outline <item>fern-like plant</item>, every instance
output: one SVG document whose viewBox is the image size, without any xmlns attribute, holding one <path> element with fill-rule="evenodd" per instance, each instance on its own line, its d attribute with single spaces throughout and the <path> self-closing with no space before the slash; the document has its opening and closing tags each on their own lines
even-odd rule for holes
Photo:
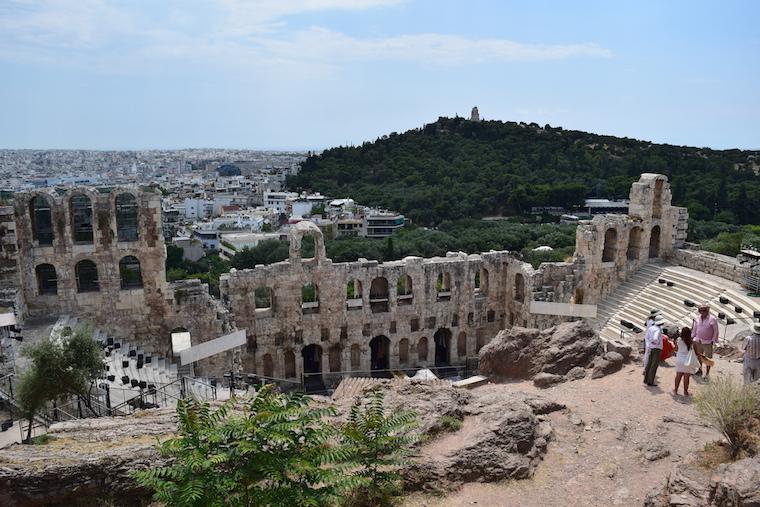
<svg viewBox="0 0 760 507">
<path fill-rule="evenodd" d="M 178 436 L 161 444 L 161 453 L 172 459 L 169 465 L 133 473 L 139 484 L 155 491 L 154 499 L 169 506 L 195 507 L 238 506 L 324 506 L 337 504 L 340 498 L 363 484 L 361 479 L 350 474 L 349 451 L 342 446 L 334 445 L 335 429 L 324 418 L 335 415 L 334 409 L 309 407 L 309 398 L 301 394 L 279 394 L 266 385 L 250 401 L 229 401 L 214 411 L 207 404 L 191 400 L 178 402 Z"/>
<path fill-rule="evenodd" d="M 416 413 L 408 411 L 401 411 L 385 416 L 384 391 L 378 387 L 371 391 L 365 407 L 358 401 L 352 406 L 348 421 L 341 429 L 341 439 L 356 467 L 355 474 L 361 480 L 361 484 L 345 502 L 353 507 L 376 507 L 392 505 L 394 496 L 399 493 L 399 485 L 401 480 L 400 469 L 406 462 L 416 438 L 409 433 L 416 424 Z"/>
</svg>

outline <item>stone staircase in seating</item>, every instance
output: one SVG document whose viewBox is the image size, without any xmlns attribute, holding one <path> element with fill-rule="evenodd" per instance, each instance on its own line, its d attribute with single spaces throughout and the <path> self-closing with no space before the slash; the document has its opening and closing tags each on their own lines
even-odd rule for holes
<svg viewBox="0 0 760 507">
<path fill-rule="evenodd" d="M 729 326 L 731 336 L 736 331 L 749 326 L 755 312 L 760 312 L 760 299 L 748 297 L 742 292 L 730 288 L 730 283 L 722 284 L 716 279 L 711 277 L 700 277 L 698 273 L 671 266 L 655 264 L 649 264 L 644 266 L 630 279 L 599 304 L 597 319 L 592 323 L 605 341 L 618 339 L 622 336 L 629 338 L 638 334 L 637 328 L 643 332 L 650 309 L 660 309 L 669 325 L 691 326 L 698 304 L 702 302 L 709 302 L 712 314 L 718 319 L 721 337 L 727 334 Z"/>
</svg>

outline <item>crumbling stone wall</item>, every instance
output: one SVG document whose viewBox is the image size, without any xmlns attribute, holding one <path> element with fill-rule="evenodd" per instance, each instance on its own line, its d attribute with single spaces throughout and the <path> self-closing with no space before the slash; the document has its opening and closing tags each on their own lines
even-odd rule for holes
<svg viewBox="0 0 760 507">
<path fill-rule="evenodd" d="M 20 282 L 18 276 L 18 254 L 16 244 L 16 226 L 14 218 L 14 208 L 11 206 L 0 206 L 0 306 L 6 308 L 13 307 L 16 302 L 16 295 Z"/>
<path fill-rule="evenodd" d="M 34 318 L 68 314 L 91 320 L 121 336 L 161 336 L 164 318 L 168 312 L 166 301 L 168 289 L 165 277 L 165 265 L 166 251 L 161 232 L 161 196 L 148 188 L 118 187 L 102 191 L 88 187 L 77 187 L 66 191 L 38 190 L 17 194 L 14 205 L 18 240 L 20 264 L 19 268 L 24 304 L 24 318 Z M 121 194 L 132 194 L 137 201 L 138 235 L 136 241 L 118 241 L 115 208 L 116 197 Z M 86 195 L 91 201 L 93 238 L 91 242 L 74 242 L 71 198 L 76 195 Z M 45 197 L 50 207 L 53 227 L 52 245 L 41 244 L 34 234 L 30 203 L 37 196 Z M 90 260 L 96 265 L 98 273 L 98 290 L 89 292 L 78 291 L 75 267 L 81 260 Z M 122 288 L 119 262 L 126 256 L 134 256 L 139 260 L 143 287 Z M 35 268 L 42 264 L 54 265 L 57 284 L 56 293 L 41 293 Z"/>
<path fill-rule="evenodd" d="M 668 256 L 668 260 L 672 263 L 687 267 L 733 281 L 740 284 L 745 285 L 747 278 L 750 274 L 750 267 L 749 263 L 741 263 L 738 259 L 731 257 L 715 253 L 696 250 L 679 249 L 674 251 Z"/>
<path fill-rule="evenodd" d="M 220 279 L 220 294 L 234 315 L 237 327 L 247 329 L 251 346 L 243 355 L 243 365 L 262 374 L 271 361 L 273 376 L 283 378 L 298 377 L 303 370 L 302 350 L 312 344 L 321 348 L 321 372 L 358 370 L 367 371 L 372 367 L 371 341 L 376 337 L 386 337 L 389 342 L 389 368 L 422 367 L 436 365 L 436 333 L 448 356 L 446 363 L 462 364 L 467 356 L 472 356 L 504 326 L 529 322 L 528 308 L 535 277 L 531 267 L 517 260 L 507 252 L 489 252 L 477 255 L 450 253 L 444 258 L 407 257 L 403 260 L 383 263 L 364 260 L 335 264 L 325 256 L 321 230 L 309 222 L 301 222 L 294 227 L 289 261 L 239 271 L 234 270 Z M 307 235 L 315 237 L 315 258 L 302 260 L 300 253 L 301 239 Z M 270 288 L 273 303 L 268 308 L 256 308 L 255 291 L 259 288 Z M 318 295 L 316 303 L 302 303 L 302 287 L 314 283 Z M 400 294 L 397 288 L 399 279 L 407 276 L 411 279 L 411 295 Z M 355 298 L 347 298 L 348 281 L 356 281 L 357 293 Z M 514 290 L 515 278 L 523 276 L 524 286 L 519 298 Z M 387 287 L 387 293 L 373 293 L 373 280 L 376 286 Z M 286 367 L 286 354 L 296 362 L 295 369 Z M 480 288 L 475 287 L 476 272 L 480 281 Z M 443 276 L 443 286 L 437 286 L 438 277 Z"/>
<path fill-rule="evenodd" d="M 676 246 L 683 243 L 688 215 L 686 209 L 671 206 L 671 191 L 665 175 L 645 173 L 631 188 L 629 215 L 599 215 L 579 225 L 576 235 L 576 249 L 574 261 L 583 265 L 581 278 L 577 286 L 583 290 L 585 302 L 595 304 L 635 273 L 643 264 L 664 258 L 671 254 Z"/>
<path fill-rule="evenodd" d="M 411 257 L 382 264 L 364 259 L 347 263 L 334 263 L 326 257 L 322 232 L 311 222 L 301 222 L 292 228 L 288 261 L 225 274 L 220 281 L 221 302 L 208 294 L 207 287 L 196 279 L 167 285 L 164 272 L 166 254 L 161 227 L 160 196 L 148 189 L 107 189 L 74 188 L 62 194 L 39 190 L 18 195 L 15 204 L 24 315 L 31 318 L 67 313 L 92 320 L 115 336 L 128 337 L 167 356 L 171 355 L 171 331 L 180 327 L 190 332 L 193 345 L 237 329 L 247 329 L 248 345 L 195 364 L 196 375 L 220 375 L 233 367 L 247 372 L 297 380 L 305 370 L 304 351 L 312 353 L 309 369 L 323 372 L 366 371 L 380 367 L 392 369 L 463 364 L 503 328 L 518 326 L 546 328 L 567 320 L 564 316 L 531 314 L 532 301 L 596 304 L 647 262 L 670 256 L 684 240 L 688 215 L 685 209 L 672 207 L 669 185 L 664 175 L 644 174 L 631 188 L 630 215 L 601 215 L 578 225 L 575 254 L 570 262 L 546 263 L 535 269 L 504 250 L 471 255 L 455 251 L 436 258 Z M 115 197 L 125 191 L 136 196 L 139 209 L 139 238 L 133 242 L 118 242 L 114 215 Z M 88 195 L 93 205 L 93 244 L 77 244 L 72 240 L 71 196 L 78 194 Z M 29 201 L 40 194 L 50 202 L 55 237 L 52 246 L 40 245 L 33 235 Z M 99 267 L 100 291 L 80 293 L 77 288 L 74 266 L 81 259 L 90 259 Z M 144 286 L 138 289 L 121 289 L 118 260 L 132 254 L 140 260 Z M 39 294 L 34 268 L 43 262 L 55 265 L 58 282 L 58 294 Z M 315 238 L 315 258 L 303 260 L 300 247 L 306 235 Z M 257 308 L 256 289 L 269 289 L 271 304 Z M 315 301 L 302 301 L 303 287 L 314 284 Z M 398 281 L 407 277 L 411 291 L 399 290 Z M 357 294 L 348 294 L 349 280 Z"/>
</svg>

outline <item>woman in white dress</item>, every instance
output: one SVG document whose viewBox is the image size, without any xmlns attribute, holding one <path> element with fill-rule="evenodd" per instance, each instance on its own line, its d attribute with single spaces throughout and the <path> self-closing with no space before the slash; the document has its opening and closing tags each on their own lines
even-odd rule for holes
<svg viewBox="0 0 760 507">
<path fill-rule="evenodd" d="M 685 326 L 681 331 L 676 343 L 676 368 L 675 387 L 672 394 L 677 395 L 681 380 L 683 377 L 684 396 L 691 396 L 688 391 L 690 380 L 691 371 L 687 365 L 687 358 L 692 346 L 691 328 Z"/>
</svg>

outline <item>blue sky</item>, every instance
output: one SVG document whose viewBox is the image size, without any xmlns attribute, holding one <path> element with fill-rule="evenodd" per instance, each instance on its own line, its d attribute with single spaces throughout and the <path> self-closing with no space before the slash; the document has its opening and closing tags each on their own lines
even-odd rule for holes
<svg viewBox="0 0 760 507">
<path fill-rule="evenodd" d="M 532 122 L 667 143 L 714 147 L 760 148 L 760 1 L 640 1 L 333 0 L 0 0 L 0 148 L 65 148 L 120 149 L 211 147 L 267 149 L 317 149 L 371 140 L 386 133 L 418 127 L 441 116 L 466 115 L 477 104 L 483 118 Z"/>
</svg>

